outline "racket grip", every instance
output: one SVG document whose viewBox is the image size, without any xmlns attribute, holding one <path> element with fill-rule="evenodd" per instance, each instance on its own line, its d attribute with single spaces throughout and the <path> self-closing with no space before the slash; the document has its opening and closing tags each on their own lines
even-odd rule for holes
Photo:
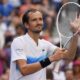
<svg viewBox="0 0 80 80">
<path fill-rule="evenodd" d="M 57 73 L 59 73 L 60 70 L 62 65 L 64 64 L 64 60 L 59 60 L 61 61 L 57 61 L 55 65 L 54 71 Z"/>
</svg>

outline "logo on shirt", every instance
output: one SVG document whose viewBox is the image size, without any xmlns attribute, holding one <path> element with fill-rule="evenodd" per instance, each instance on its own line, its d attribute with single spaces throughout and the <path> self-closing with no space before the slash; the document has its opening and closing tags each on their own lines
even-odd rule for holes
<svg viewBox="0 0 80 80">
<path fill-rule="evenodd" d="M 16 51 L 20 51 L 19 52 L 23 51 L 23 49 L 16 49 Z"/>
<path fill-rule="evenodd" d="M 46 49 L 42 49 L 43 53 L 45 50 Z"/>
</svg>

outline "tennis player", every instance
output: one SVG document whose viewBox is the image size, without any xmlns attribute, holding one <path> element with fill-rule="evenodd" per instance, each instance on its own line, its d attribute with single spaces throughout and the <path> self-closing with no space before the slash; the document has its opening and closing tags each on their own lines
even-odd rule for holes
<svg viewBox="0 0 80 80">
<path fill-rule="evenodd" d="M 52 62 L 57 61 L 61 59 L 70 59 L 74 57 L 76 50 L 77 42 L 77 38 L 78 40 L 77 36 L 73 38 L 70 45 L 70 49 L 69 50 L 61 49 L 57 47 L 49 42 L 43 39 L 39 39 L 39 35 L 42 30 L 43 22 L 43 17 L 41 12 L 37 10 L 33 9 L 29 9 L 31 10 L 27 10 L 27 13 L 26 11 L 22 18 L 22 21 L 24 25 L 28 30 L 28 31 L 25 35 L 15 38 L 12 43 L 11 48 L 11 58 L 10 75 L 10 80 L 46 80 L 46 67 L 52 63 Z"/>
</svg>

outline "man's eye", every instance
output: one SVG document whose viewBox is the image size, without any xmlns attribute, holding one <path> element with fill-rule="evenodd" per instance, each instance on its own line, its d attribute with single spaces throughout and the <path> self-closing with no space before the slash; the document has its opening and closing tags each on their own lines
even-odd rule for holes
<svg viewBox="0 0 80 80">
<path fill-rule="evenodd" d="M 41 20 L 42 20 L 42 18 L 38 19 Z"/>
<path fill-rule="evenodd" d="M 32 21 L 36 21 L 36 19 L 32 19 Z"/>
</svg>

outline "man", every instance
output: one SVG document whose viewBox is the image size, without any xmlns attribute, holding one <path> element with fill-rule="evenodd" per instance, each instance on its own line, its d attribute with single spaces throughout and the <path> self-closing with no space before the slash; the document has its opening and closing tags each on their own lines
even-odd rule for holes
<svg viewBox="0 0 80 80">
<path fill-rule="evenodd" d="M 34 9 L 30 9 L 32 10 L 29 10 L 24 14 L 22 19 L 23 23 L 28 30 L 28 34 L 27 32 L 26 35 L 20 36 L 22 37 L 15 38 L 13 42 L 12 41 L 11 50 L 11 63 L 10 76 L 10 80 L 46 80 L 46 70 L 45 66 L 46 67 L 53 62 L 61 59 L 71 59 L 69 58 L 74 57 L 76 49 L 77 41 L 77 37 L 73 38 L 71 42 L 70 48 L 72 48 L 68 51 L 63 49 L 60 49 L 49 42 L 45 40 L 41 39 L 39 39 L 39 35 L 42 30 L 43 23 L 43 19 L 42 14 L 40 11 Z M 74 43 L 74 44 L 71 43 L 75 42 Z M 72 49 L 73 47 L 73 51 Z"/>
</svg>

